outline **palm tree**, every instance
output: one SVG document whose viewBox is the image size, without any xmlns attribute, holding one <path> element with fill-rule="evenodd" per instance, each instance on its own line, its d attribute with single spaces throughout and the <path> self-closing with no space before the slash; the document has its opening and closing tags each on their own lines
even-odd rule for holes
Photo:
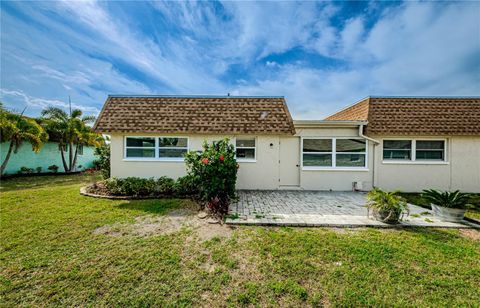
<svg viewBox="0 0 480 308">
<path fill-rule="evenodd" d="M 2 141 L 10 142 L 6 156 L 0 167 L 0 176 L 3 174 L 12 153 L 17 153 L 18 149 L 24 141 L 28 141 L 31 145 L 34 152 L 39 152 L 44 142 L 48 141 L 48 135 L 42 127 L 33 119 L 23 116 L 23 114 L 17 114 L 6 111 L 0 102 L 0 130 Z"/>
<path fill-rule="evenodd" d="M 48 131 L 58 139 L 62 161 L 65 172 L 71 172 L 75 171 L 79 145 L 94 146 L 99 146 L 103 141 L 100 135 L 93 133 L 88 125 L 95 120 L 95 116 L 86 116 L 82 117 L 82 111 L 78 109 L 73 110 L 68 114 L 60 108 L 54 107 L 48 107 L 42 111 L 42 116 Z M 65 152 L 67 146 L 69 150 L 68 162 L 65 157 Z"/>
</svg>

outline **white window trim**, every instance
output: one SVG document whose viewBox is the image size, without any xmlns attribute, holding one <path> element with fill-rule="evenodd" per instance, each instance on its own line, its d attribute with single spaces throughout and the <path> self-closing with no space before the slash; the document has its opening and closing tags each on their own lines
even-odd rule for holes
<svg viewBox="0 0 480 308">
<path fill-rule="evenodd" d="M 123 146 L 124 150 L 123 161 L 157 161 L 170 162 L 184 162 L 184 157 L 175 158 L 171 158 L 159 157 L 159 149 L 174 149 L 172 148 L 179 149 L 178 147 L 159 147 L 159 138 L 187 138 L 187 146 L 186 148 L 188 153 L 190 150 L 190 141 L 189 137 L 183 136 L 124 136 L 124 142 Z M 155 142 L 155 147 L 127 147 L 127 138 L 154 138 Z M 127 157 L 127 148 L 132 149 L 154 149 L 155 157 L 148 158 L 136 157 Z M 180 149 L 185 149 L 182 146 Z"/>
<path fill-rule="evenodd" d="M 252 139 L 252 137 L 250 136 L 239 136 L 233 138 L 234 140 L 235 158 L 238 163 L 256 163 L 257 161 L 257 137 L 253 137 L 253 138 L 255 142 L 255 146 L 253 147 L 240 147 L 238 148 L 245 149 L 254 149 L 254 157 L 253 159 L 237 158 L 236 156 L 236 152 L 237 148 L 236 143 L 237 139 Z"/>
<path fill-rule="evenodd" d="M 306 136 L 301 138 L 300 152 L 300 158 L 302 170 L 307 171 L 369 171 L 368 166 L 368 161 L 369 153 L 368 155 L 369 140 L 359 137 L 314 137 Z M 303 166 L 303 145 L 304 139 L 321 139 L 332 140 L 332 152 L 309 152 L 306 154 L 332 154 L 332 167 L 312 166 Z M 360 154 L 365 155 L 365 166 L 361 167 L 336 167 L 336 154 Z M 336 152 L 336 139 L 352 139 L 365 140 L 365 152 Z"/>
<path fill-rule="evenodd" d="M 448 156 L 447 148 L 448 138 L 435 138 L 427 137 L 423 138 L 382 138 L 382 149 L 381 154 L 382 160 L 382 164 L 395 164 L 416 165 L 449 165 Z M 416 141 L 444 141 L 444 160 L 430 160 L 422 159 L 416 160 Z M 383 159 L 384 143 L 387 140 L 398 140 L 411 141 L 412 146 L 411 149 L 411 160 L 391 159 Z"/>
</svg>

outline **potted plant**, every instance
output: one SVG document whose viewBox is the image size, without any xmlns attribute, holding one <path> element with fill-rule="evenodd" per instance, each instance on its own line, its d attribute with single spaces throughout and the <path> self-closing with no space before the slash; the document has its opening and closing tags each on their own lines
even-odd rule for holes
<svg viewBox="0 0 480 308">
<path fill-rule="evenodd" d="M 378 188 L 375 188 L 367 194 L 367 201 L 368 214 L 372 211 L 374 217 L 379 221 L 390 224 L 397 224 L 403 217 L 404 213 L 409 213 L 408 205 L 405 199 L 399 195 L 397 191 L 391 192 L 387 192 L 382 190 Z"/>
<path fill-rule="evenodd" d="M 442 192 L 434 189 L 427 190 L 423 190 L 422 197 L 429 202 L 430 202 L 434 215 L 443 221 L 452 222 L 460 222 L 463 220 L 466 210 L 470 205 L 468 202 L 471 196 L 471 195 L 466 193 L 462 193 L 458 190 L 452 192 L 446 191 Z"/>
</svg>

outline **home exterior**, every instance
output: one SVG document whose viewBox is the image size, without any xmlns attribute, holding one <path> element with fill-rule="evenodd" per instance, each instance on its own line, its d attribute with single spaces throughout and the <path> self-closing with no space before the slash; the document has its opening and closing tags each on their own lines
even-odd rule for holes
<svg viewBox="0 0 480 308">
<path fill-rule="evenodd" d="M 42 173 L 49 172 L 48 167 L 52 165 L 58 166 L 58 172 L 63 172 L 63 163 L 62 163 L 60 150 L 58 142 L 45 142 L 44 144 L 39 152 L 35 154 L 29 142 L 25 142 L 21 145 L 16 153 L 12 153 L 4 173 L 7 175 L 17 174 L 22 167 L 31 168 L 36 173 L 38 168 L 40 167 Z M 82 170 L 93 167 L 93 162 L 96 158 L 94 154 L 94 147 L 80 146 L 77 158 L 77 170 Z M 0 143 L 0 158 L 3 163 L 9 147 L 9 142 Z M 68 148 L 66 148 L 64 153 L 66 158 L 68 159 Z"/>
<path fill-rule="evenodd" d="M 209 142 L 228 137 L 236 147 L 239 168 L 237 185 L 239 189 L 261 189 L 266 190 L 289 189 L 346 191 L 351 189 L 368 190 L 375 187 L 415 192 L 426 188 L 455 189 L 472 192 L 480 192 L 480 98 L 423 98 L 369 97 L 323 120 L 293 120 L 283 97 L 183 96 L 109 96 L 94 127 L 95 131 L 111 135 L 111 174 L 115 177 L 153 177 L 168 176 L 174 178 L 185 175 L 186 171 L 182 155 L 188 151 L 201 150 L 204 140 Z"/>
</svg>

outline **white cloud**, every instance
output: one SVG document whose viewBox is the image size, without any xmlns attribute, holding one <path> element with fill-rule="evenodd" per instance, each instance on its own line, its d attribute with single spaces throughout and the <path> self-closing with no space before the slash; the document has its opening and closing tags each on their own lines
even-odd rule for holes
<svg viewBox="0 0 480 308">
<path fill-rule="evenodd" d="M 64 109 L 69 108 L 69 103 L 64 101 L 48 99 L 36 97 L 32 97 L 26 94 L 22 91 L 4 89 L 0 89 L 0 94 L 1 92 L 2 97 L 8 96 L 13 97 L 17 97 L 23 100 L 26 105 L 27 109 L 30 107 L 43 109 L 50 106 L 58 107 Z M 95 107 L 88 107 L 74 103 L 72 101 L 72 109 L 79 109 L 86 113 L 91 114 L 97 114 L 99 111 L 99 109 Z"/>
</svg>

